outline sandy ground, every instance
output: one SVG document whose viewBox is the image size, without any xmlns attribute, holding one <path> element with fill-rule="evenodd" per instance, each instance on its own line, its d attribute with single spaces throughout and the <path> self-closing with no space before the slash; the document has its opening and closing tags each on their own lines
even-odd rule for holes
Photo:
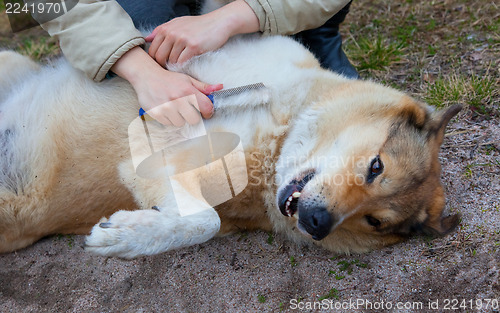
<svg viewBox="0 0 500 313">
<path fill-rule="evenodd" d="M 499 312 L 500 290 L 499 280 L 500 240 L 500 151 L 500 131 L 497 120 L 469 122 L 459 117 L 451 126 L 442 151 L 443 179 L 448 195 L 447 211 L 461 212 L 463 218 L 459 228 L 452 234 L 440 239 L 416 238 L 401 244 L 363 255 L 339 256 L 314 248 L 299 247 L 279 237 L 263 232 L 243 233 L 215 239 L 202 245 L 151 257 L 144 257 L 130 261 L 92 256 L 83 250 L 84 236 L 58 236 L 47 238 L 26 249 L 13 253 L 0 256 L 0 312 L 277 312 L 282 311 L 325 312 L 340 307 L 339 312 L 364 312 L 371 307 L 394 312 L 442 312 L 448 307 L 454 312 Z"/>
</svg>

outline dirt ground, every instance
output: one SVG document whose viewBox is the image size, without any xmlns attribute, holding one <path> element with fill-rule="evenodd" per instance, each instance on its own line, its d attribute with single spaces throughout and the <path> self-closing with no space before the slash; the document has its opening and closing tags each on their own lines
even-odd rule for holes
<svg viewBox="0 0 500 313">
<path fill-rule="evenodd" d="M 442 179 L 447 195 L 447 212 L 461 212 L 462 220 L 456 231 L 442 238 L 414 238 L 404 243 L 362 255 L 338 256 L 322 250 L 297 246 L 276 235 L 262 232 L 242 233 L 215 239 L 201 245 L 150 257 L 142 257 L 131 261 L 93 256 L 83 251 L 84 236 L 55 236 L 43 239 L 31 247 L 9 254 L 0 255 L 0 312 L 327 312 L 331 311 L 342 312 L 500 312 L 500 127 L 498 91 L 494 91 L 480 99 L 486 109 L 481 110 L 467 102 L 470 98 L 462 99 L 466 109 L 450 124 L 440 157 L 443 166 Z M 410 36 L 419 44 L 412 43 L 403 48 L 400 55 L 382 69 L 371 68 L 360 70 L 363 77 L 385 82 L 427 100 L 429 87 L 441 77 L 450 77 L 458 73 L 492 79 L 495 89 L 499 89 L 499 46 L 498 23 L 499 11 L 492 1 L 434 1 L 426 6 L 410 1 L 396 1 L 389 4 L 383 1 L 355 1 L 344 30 L 348 50 L 359 69 L 364 58 L 356 58 L 356 46 L 362 46 L 362 35 L 371 34 L 370 27 L 384 27 L 382 35 L 392 39 L 392 30 L 400 31 L 401 19 L 416 24 L 419 35 Z M 23 49 L 27 39 L 39 36 L 39 29 L 11 35 L 3 13 L 0 17 L 0 43 L 2 47 Z M 428 30 L 426 35 L 419 31 L 420 25 L 429 25 L 429 16 L 449 22 Z M 431 56 L 417 48 L 435 45 L 443 50 Z M 475 42 L 458 40 L 465 33 L 474 36 Z M 459 27 L 459 21 L 473 19 L 465 29 Z M 57 48 L 48 50 L 48 55 L 57 53 Z M 380 22 L 374 23 L 374 15 Z"/>
</svg>

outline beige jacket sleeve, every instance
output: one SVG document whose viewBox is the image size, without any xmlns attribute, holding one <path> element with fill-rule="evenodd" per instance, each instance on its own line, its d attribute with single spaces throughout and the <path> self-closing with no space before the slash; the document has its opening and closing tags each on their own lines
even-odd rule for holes
<svg viewBox="0 0 500 313">
<path fill-rule="evenodd" d="M 275 34 L 288 35 L 295 34 L 304 30 L 316 28 L 324 24 L 330 18 L 343 8 L 350 0 L 245 0 L 247 4 L 251 7 L 259 19 L 260 25 L 260 31 L 267 35 L 277 35 Z"/>
<path fill-rule="evenodd" d="M 141 34 L 134 26 L 132 20 L 116 1 L 104 1 L 80 0 L 75 7 L 56 19 L 46 22 L 41 25 L 49 34 L 59 40 L 61 48 L 65 56 L 75 68 L 82 70 L 90 78 L 96 81 L 102 80 L 114 64 L 121 56 L 134 47 L 146 43 Z"/>
</svg>

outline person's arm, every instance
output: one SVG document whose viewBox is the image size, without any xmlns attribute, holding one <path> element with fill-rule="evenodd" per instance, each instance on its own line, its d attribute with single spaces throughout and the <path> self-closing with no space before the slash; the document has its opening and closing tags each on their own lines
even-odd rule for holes
<svg viewBox="0 0 500 313">
<path fill-rule="evenodd" d="M 90 78 L 96 81 L 102 80 L 117 60 L 128 51 L 134 47 L 142 45 L 146 43 L 140 32 L 135 28 L 131 19 L 116 1 L 80 0 L 77 5 L 66 13 L 53 20 L 40 24 L 52 36 L 59 40 L 62 52 L 74 67 L 83 71 Z M 37 19 L 37 14 L 32 15 Z"/>
<path fill-rule="evenodd" d="M 259 30 L 266 35 L 291 35 L 306 30 L 316 28 L 322 25 L 329 19 L 343 8 L 351 0 L 310 0 L 306 1 L 302 0 L 244 0 L 253 10 L 259 21 Z"/>
</svg>

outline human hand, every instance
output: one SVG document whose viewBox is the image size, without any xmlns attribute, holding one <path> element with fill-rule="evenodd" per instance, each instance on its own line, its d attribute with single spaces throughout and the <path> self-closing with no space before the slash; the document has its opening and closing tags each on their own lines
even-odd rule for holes
<svg viewBox="0 0 500 313">
<path fill-rule="evenodd" d="M 160 65 L 165 66 L 167 62 L 172 63 L 182 63 L 193 57 L 220 48 L 232 35 L 255 32 L 259 30 L 259 22 L 253 10 L 242 0 L 236 0 L 216 10 L 206 14 L 198 16 L 185 16 L 174 19 L 157 27 L 145 40 L 152 43 L 149 49 L 149 55 L 157 61 Z"/>
<path fill-rule="evenodd" d="M 195 56 L 200 55 L 206 52 L 215 50 L 221 47 L 229 38 L 230 34 L 228 28 L 223 26 L 223 20 L 213 20 L 208 14 L 199 16 L 185 16 L 176 18 L 157 27 L 150 35 L 146 37 L 146 41 L 151 42 L 148 52 L 150 56 L 156 60 L 160 65 L 165 66 L 167 62 L 172 63 L 182 63 Z"/>
<path fill-rule="evenodd" d="M 213 85 L 206 84 L 195 79 L 185 74 L 177 73 L 168 71 L 160 66 L 152 59 L 139 46 L 130 50 L 119 59 L 112 68 L 113 72 L 126 79 L 131 83 L 138 96 L 139 103 L 144 110 L 153 118 L 165 125 L 173 125 L 179 127 L 183 126 L 186 122 L 190 124 L 197 124 L 200 120 L 200 116 L 204 118 L 210 118 L 213 113 L 213 105 L 206 95 L 214 91 L 220 90 L 223 86 L 221 84 Z"/>
<path fill-rule="evenodd" d="M 179 127 L 183 126 L 186 122 L 192 125 L 199 123 L 202 116 L 206 119 L 211 117 L 213 113 L 213 105 L 206 95 L 214 91 L 222 89 L 222 85 L 209 85 L 201 82 L 185 74 L 170 72 L 164 69 L 160 68 L 155 71 L 151 71 L 133 85 L 137 93 L 139 102 L 148 115 L 165 125 L 173 125 Z"/>
</svg>

